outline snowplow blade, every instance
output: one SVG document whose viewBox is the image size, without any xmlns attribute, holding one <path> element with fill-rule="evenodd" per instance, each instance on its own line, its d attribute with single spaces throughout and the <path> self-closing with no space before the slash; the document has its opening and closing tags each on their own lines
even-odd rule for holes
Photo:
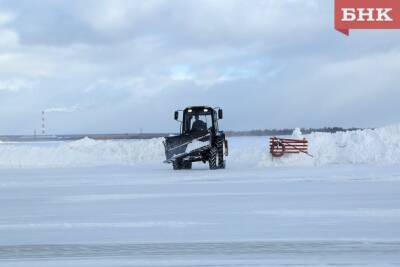
<svg viewBox="0 0 400 267">
<path fill-rule="evenodd" d="M 197 137 L 185 136 L 175 136 L 165 137 L 164 143 L 166 159 L 163 163 L 171 163 L 177 159 L 184 158 L 189 156 L 194 153 L 200 153 L 207 149 L 209 149 L 210 145 L 210 135 L 208 132 L 207 134 L 201 135 Z"/>
</svg>

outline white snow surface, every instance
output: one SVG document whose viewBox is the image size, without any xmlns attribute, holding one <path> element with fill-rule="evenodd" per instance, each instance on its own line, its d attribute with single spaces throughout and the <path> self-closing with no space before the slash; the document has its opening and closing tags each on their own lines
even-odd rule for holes
<svg viewBox="0 0 400 267">
<path fill-rule="evenodd" d="M 400 202 L 399 127 L 393 126 L 380 129 L 345 133 L 301 135 L 310 140 L 310 152 L 315 156 L 295 155 L 272 160 L 267 151 L 268 137 L 247 137 L 229 138 L 230 155 L 227 169 L 210 171 L 207 165 L 195 163 L 192 170 L 175 171 L 163 162 L 164 157 L 162 139 L 123 141 L 96 141 L 87 138 L 73 142 L 1 143 L 0 151 L 0 266 L 15 267 L 51 267 L 68 266 L 105 267 L 158 266 L 162 267 L 181 266 L 205 267 L 260 266 L 304 267 L 361 266 L 367 267 L 399 266 L 400 236 Z M 291 166 L 298 164 L 311 166 Z"/>
<path fill-rule="evenodd" d="M 394 125 L 375 129 L 359 130 L 355 131 L 331 133 L 314 133 L 307 135 L 301 135 L 297 132 L 294 132 L 294 138 L 306 138 L 309 142 L 309 152 L 313 157 L 303 154 L 286 155 L 279 159 L 272 159 L 268 154 L 260 164 L 268 166 L 285 165 L 316 165 L 339 164 L 394 164 L 400 162 L 400 125 Z"/>
<path fill-rule="evenodd" d="M 330 133 L 313 133 L 309 135 L 302 135 L 299 130 L 294 131 L 293 137 L 300 138 L 307 138 L 309 142 L 309 152 L 313 157 L 303 154 L 286 155 L 281 158 L 271 158 L 268 149 L 268 137 L 237 137 L 229 138 L 229 151 L 228 164 L 241 164 L 260 167 L 283 166 L 309 166 L 335 164 L 395 164 L 400 162 L 400 124 L 371 130 L 361 130 L 348 132 Z M 114 141 L 99 141 L 86 138 L 77 141 L 67 142 L 52 142 L 42 143 L 38 142 L 24 143 L 14 143 L 0 142 L 0 168 L 6 168 L 79 167 L 87 166 L 132 165 L 151 163 L 161 163 L 164 159 L 163 138 L 144 140 Z"/>
<path fill-rule="evenodd" d="M 162 142 L 162 138 L 147 140 L 121 141 L 101 141 L 85 138 L 77 141 L 67 142 L 50 142 L 42 143 L 38 142 L 26 143 L 4 143 L 0 144 L 0 167 L 6 168 L 11 167 L 74 167 L 93 166 L 116 165 L 130 165 L 138 163 L 161 162 L 164 158 L 164 148 Z"/>
<path fill-rule="evenodd" d="M 303 267 L 361 266 L 366 267 L 399 266 L 400 236 L 400 166 L 346 165 L 332 165 L 304 167 L 256 168 L 232 164 L 227 170 L 209 171 L 205 165 L 202 169 L 175 171 L 169 166 L 157 163 L 148 165 L 71 168 L 0 169 L 0 266 L 13 267 L 56 267 L 63 266 L 109 267 L 154 266 L 165 267 L 180 266 L 205 267 L 260 266 Z M 249 142 L 249 137 L 240 140 Z"/>
<path fill-rule="evenodd" d="M 292 137 L 297 138 L 298 138 L 302 137 L 302 133 L 300 128 L 295 128 L 292 134 Z"/>
</svg>

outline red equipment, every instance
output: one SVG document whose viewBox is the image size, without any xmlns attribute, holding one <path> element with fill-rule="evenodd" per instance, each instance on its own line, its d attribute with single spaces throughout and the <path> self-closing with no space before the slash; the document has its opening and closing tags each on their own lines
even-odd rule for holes
<svg viewBox="0 0 400 267">
<path fill-rule="evenodd" d="M 270 153 L 271 153 L 273 157 L 281 157 L 286 153 L 303 153 L 309 155 L 310 157 L 314 157 L 312 155 L 308 153 L 308 142 L 305 138 L 301 139 L 287 139 L 274 137 L 270 137 Z"/>
</svg>

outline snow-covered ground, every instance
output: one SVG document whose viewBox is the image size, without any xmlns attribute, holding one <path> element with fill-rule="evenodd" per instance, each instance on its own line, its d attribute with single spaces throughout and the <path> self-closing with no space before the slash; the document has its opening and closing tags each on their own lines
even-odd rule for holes
<svg viewBox="0 0 400 267">
<path fill-rule="evenodd" d="M 314 159 L 302 154 L 273 161 L 266 152 L 267 138 L 245 137 L 230 139 L 230 153 L 227 170 L 209 171 L 206 165 L 196 163 L 191 171 L 173 171 L 171 166 L 162 164 L 163 148 L 160 139 L 135 141 L 96 141 L 88 139 L 63 143 L 0 143 L 0 266 L 215 266 L 400 266 L 400 166 L 399 127 L 394 126 L 371 131 L 334 134 L 314 134 L 306 137 L 310 140 L 310 150 Z"/>
</svg>

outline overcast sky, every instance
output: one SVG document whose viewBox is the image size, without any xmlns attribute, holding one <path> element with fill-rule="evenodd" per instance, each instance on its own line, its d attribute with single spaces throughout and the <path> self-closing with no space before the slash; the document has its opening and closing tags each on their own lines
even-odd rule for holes
<svg viewBox="0 0 400 267">
<path fill-rule="evenodd" d="M 203 104 L 224 107 L 225 118 L 221 124 L 226 129 L 240 130 L 262 128 L 339 126 L 373 127 L 400 122 L 400 30 L 353 31 L 346 37 L 333 29 L 333 1 L 309 0 L 163 0 L 132 1 L 116 0 L 98 1 L 0 0 L 0 134 L 31 134 L 35 128 L 40 130 L 40 112 L 46 110 L 48 133 L 95 133 L 158 132 L 177 131 L 178 125 L 173 119 L 173 111 L 186 106 Z"/>
</svg>

